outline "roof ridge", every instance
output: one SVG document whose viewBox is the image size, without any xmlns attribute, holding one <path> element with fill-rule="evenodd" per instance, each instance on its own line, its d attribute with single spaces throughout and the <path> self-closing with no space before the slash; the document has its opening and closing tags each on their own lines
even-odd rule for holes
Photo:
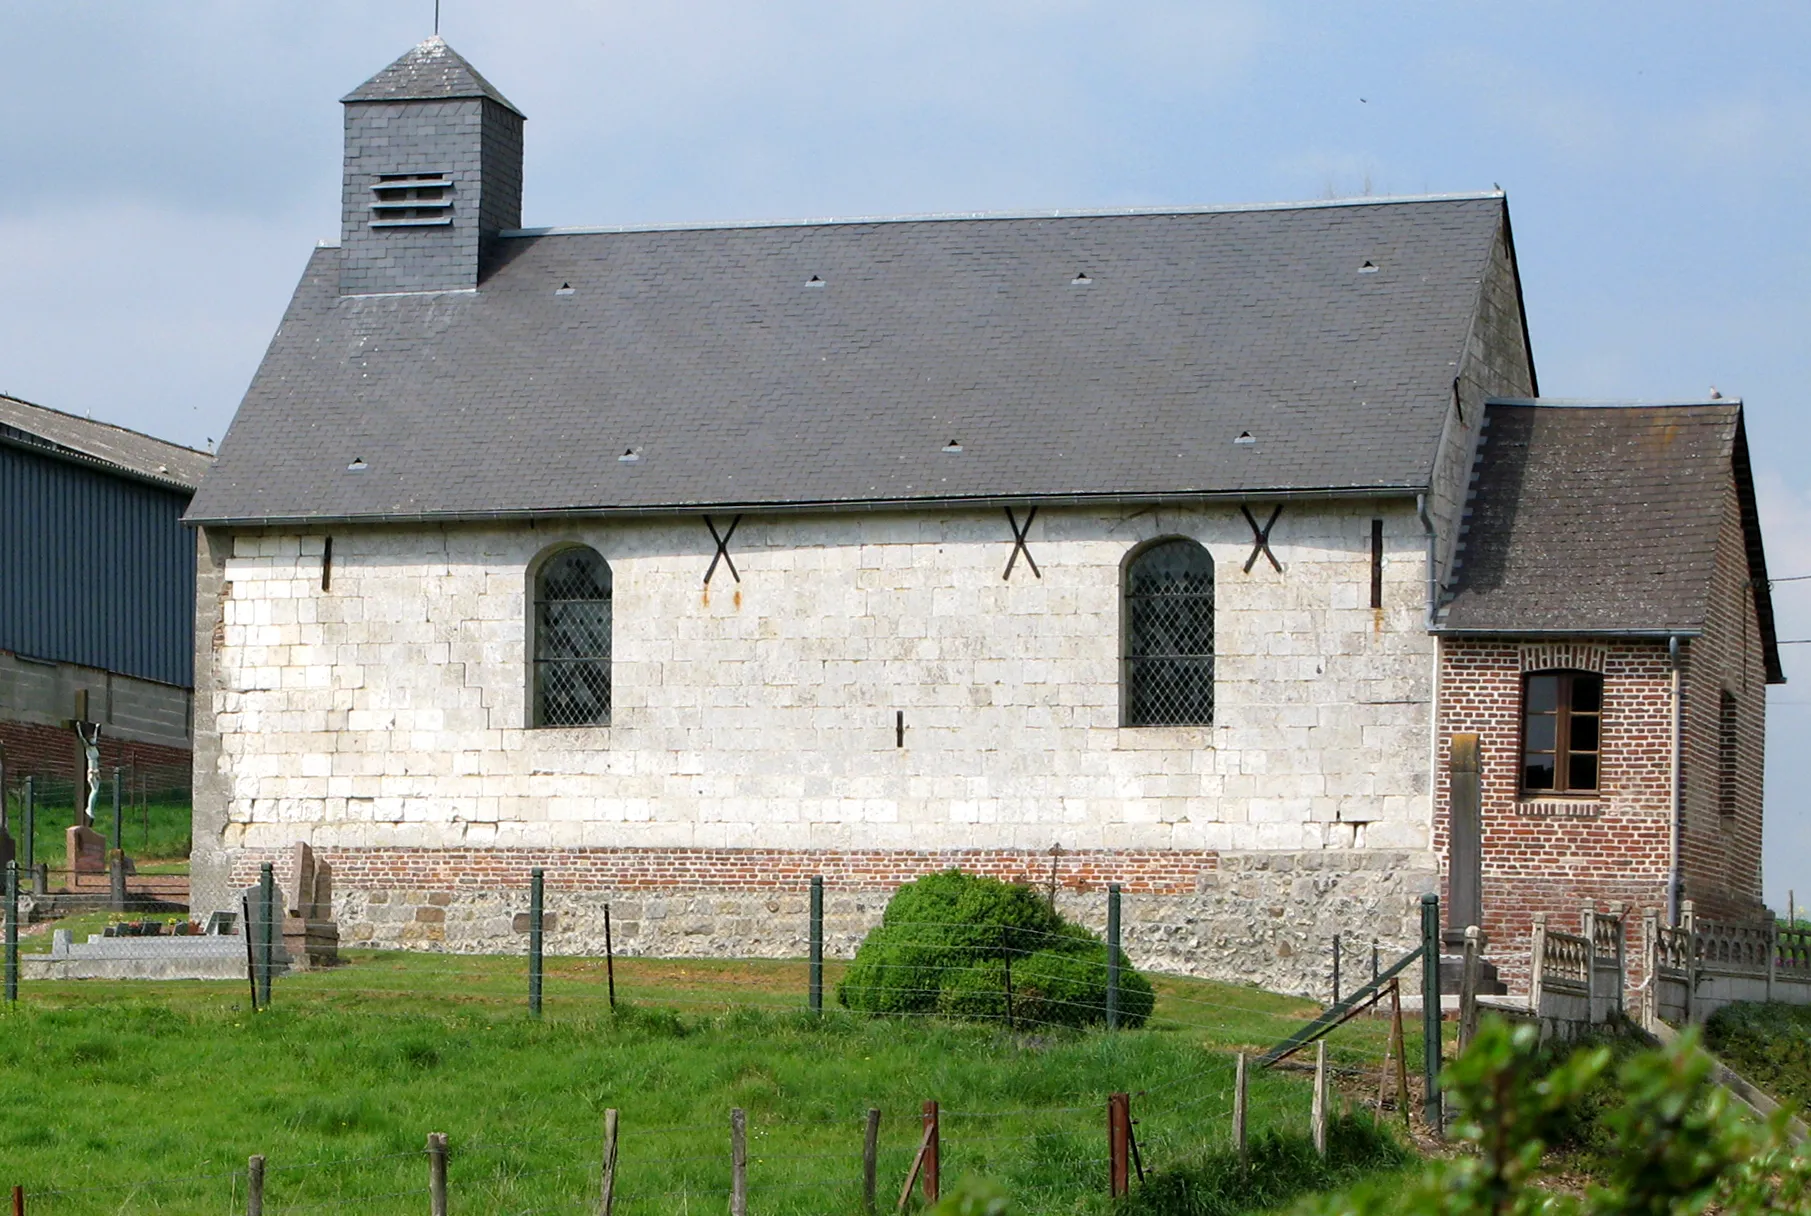
<svg viewBox="0 0 1811 1216">
<path fill-rule="evenodd" d="M 5 401 L 64 418 L 89 426 L 102 427 L 180 451 L 213 459 L 214 453 L 194 448 L 119 424 L 72 413 L 26 400 L 7 393 L 0 393 L 0 401 Z M 48 438 L 47 442 L 57 443 L 61 446 L 69 446 Z"/>
<path fill-rule="evenodd" d="M 775 228 L 847 226 L 910 223 L 1124 217 L 1289 211 L 1368 206 L 1391 206 L 1423 203 L 1498 200 L 1507 198 L 1502 190 L 1231 204 L 1168 205 L 1116 208 L 1068 208 L 1022 211 L 942 212 L 840 217 L 822 217 L 610 225 L 549 226 L 502 230 L 500 237 L 520 237 Z"/>
</svg>

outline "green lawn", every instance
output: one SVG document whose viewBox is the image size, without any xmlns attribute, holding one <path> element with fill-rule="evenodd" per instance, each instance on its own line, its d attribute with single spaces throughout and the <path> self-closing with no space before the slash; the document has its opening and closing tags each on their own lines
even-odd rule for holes
<svg viewBox="0 0 1811 1216">
<path fill-rule="evenodd" d="M 1118 1034 L 1018 1031 L 924 1019 L 877 1020 L 833 1010 L 818 1020 L 805 1011 L 802 962 L 618 960 L 616 1013 L 612 1014 L 597 961 L 549 959 L 542 1021 L 528 1018 L 521 958 L 356 952 L 343 968 L 279 979 L 272 1009 L 252 1016 L 239 983 L 28 983 L 0 1026 L 0 1184 L 25 1184 L 32 1213 L 243 1211 L 245 1157 L 268 1156 L 267 1213 L 316 1204 L 375 1214 L 423 1211 L 428 1131 L 449 1133 L 454 1210 L 465 1212 L 583 1211 L 596 1196 L 599 1129 L 605 1107 L 622 1110 L 619 1191 L 623 1212 L 722 1212 L 729 1178 L 729 1108 L 748 1111 L 750 1210 L 761 1214 L 857 1211 L 862 1117 L 870 1105 L 883 1110 L 879 1177 L 883 1203 L 893 1204 L 917 1143 L 920 1104 L 940 1101 L 945 1187 L 970 1174 L 1005 1183 L 1021 1213 L 1104 1212 L 1105 1097 L 1129 1090 L 1146 1168 L 1163 1171 L 1225 1145 L 1235 1049 L 1262 1050 L 1314 1012 L 1313 1005 L 1244 988 L 1161 978 L 1151 1026 Z M 1253 1072 L 1251 1128 L 1305 1131 L 1310 1087 L 1299 1073 Z M 1331 1057 L 1373 1066 L 1382 1024 L 1367 1022 L 1338 1032 Z"/>
<path fill-rule="evenodd" d="M 179 871 L 160 867 L 156 872 L 185 872 L 191 841 L 192 804 L 186 799 L 159 799 L 140 806 L 122 806 L 122 822 L 125 850 L 130 858 L 182 863 Z M 33 861 L 46 863 L 55 871 L 66 866 L 65 830 L 76 823 L 72 789 L 67 782 L 40 788 L 33 821 Z M 17 786 L 7 798 L 8 823 L 20 864 L 25 863 L 23 795 Z M 111 790 L 103 788 L 101 807 L 94 827 L 111 841 L 113 829 Z"/>
</svg>

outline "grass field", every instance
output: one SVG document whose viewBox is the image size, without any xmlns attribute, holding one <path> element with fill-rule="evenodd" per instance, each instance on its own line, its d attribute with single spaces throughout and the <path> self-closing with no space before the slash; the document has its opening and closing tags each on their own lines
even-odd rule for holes
<svg viewBox="0 0 1811 1216">
<path fill-rule="evenodd" d="M 126 853 L 135 859 L 180 863 L 184 874 L 191 844 L 192 808 L 188 799 L 164 799 L 122 808 L 122 825 Z M 48 863 L 54 871 L 66 865 L 65 831 L 76 822 L 73 794 L 67 782 L 40 792 L 33 818 L 33 861 Z M 22 795 L 16 788 L 8 798 L 8 825 L 17 850 L 16 855 L 23 864 L 24 807 Z M 95 828 L 111 839 L 113 821 L 110 789 L 103 787 L 102 802 Z"/>
<path fill-rule="evenodd" d="M 1111 1033 L 1019 1031 L 925 1019 L 877 1020 L 833 1010 L 816 1019 L 805 1011 L 802 962 L 617 960 L 618 1008 L 612 1013 L 596 961 L 549 959 L 542 1020 L 527 1017 L 523 959 L 363 952 L 334 970 L 278 979 L 272 1009 L 251 1015 L 244 986 L 228 983 L 29 983 L 0 1026 L 0 1184 L 24 1184 L 32 1213 L 242 1212 L 246 1156 L 267 1156 L 267 1213 L 317 1208 L 380 1214 L 425 1211 L 425 1134 L 449 1133 L 453 1206 L 459 1212 L 585 1211 L 596 1200 L 599 1128 L 605 1107 L 622 1110 L 618 1195 L 623 1212 L 722 1212 L 728 1199 L 730 1107 L 748 1111 L 750 1210 L 759 1214 L 858 1211 L 862 1118 L 870 1105 L 883 1111 L 879 1176 L 883 1203 L 893 1203 L 918 1142 L 921 1103 L 941 1102 L 943 1180 L 981 1174 L 1005 1184 L 1019 1213 L 1105 1213 L 1105 1095 L 1129 1090 L 1146 1168 L 1174 1167 L 1225 1145 L 1235 1049 L 1261 1050 L 1301 1023 L 1314 1005 L 1253 990 L 1158 977 L 1159 1001 L 1149 1029 Z M 1311 1088 L 1299 1073 L 1254 1073 L 1251 1128 L 1305 1131 Z M 1382 1024 L 1363 1021 L 1337 1033 L 1333 1059 L 1373 1066 Z"/>
</svg>

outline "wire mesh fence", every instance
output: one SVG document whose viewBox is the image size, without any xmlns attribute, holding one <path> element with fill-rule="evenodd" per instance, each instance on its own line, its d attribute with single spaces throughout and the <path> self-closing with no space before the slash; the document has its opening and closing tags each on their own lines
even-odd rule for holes
<svg viewBox="0 0 1811 1216">
<path fill-rule="evenodd" d="M 1069 1210 L 1075 1198 L 1114 1185 L 1109 1095 L 1125 1093 L 1130 1116 L 1121 1172 L 1166 1168 L 1230 1145 L 1235 1111 L 1247 1133 L 1308 1130 L 1311 1089 L 1298 1074 L 1256 1070 L 1241 1101 L 1236 1051 L 1255 1054 L 1302 1031 L 1319 1004 L 1143 968 L 1118 939 L 1119 896 L 1111 898 L 1106 941 L 1092 938 L 1055 973 L 1040 964 L 1066 931 L 1018 927 L 990 939 L 970 923 L 889 921 L 897 929 L 966 937 L 969 954 L 890 957 L 864 964 L 824 954 L 821 897 L 809 901 L 808 957 L 772 959 L 618 957 L 605 904 L 598 919 L 602 952 L 549 953 L 545 907 L 561 876 L 543 873 L 517 894 L 529 924 L 515 956 L 353 952 L 347 965 L 303 971 L 287 967 L 283 899 L 268 871 L 239 911 L 197 923 L 179 915 L 118 920 L 81 945 L 150 960 L 215 960 L 218 984 L 182 987 L 183 1000 L 256 1009 L 404 1012 L 507 1019 L 524 1026 L 660 1025 L 709 1027 L 733 1042 L 813 1027 L 827 1053 L 840 1051 L 837 1027 L 926 1027 L 923 1102 L 938 1100 L 939 1024 L 984 1028 L 1007 1053 L 1065 1052 L 1086 1057 L 1088 1085 L 1063 1088 L 1034 1072 L 992 1090 L 968 1077 L 938 1115 L 932 1178 L 976 1174 L 999 1179 L 1032 1210 Z M 757 1104 L 748 1118 L 743 1170 L 736 1170 L 727 1109 L 718 1121 L 663 1121 L 658 1083 L 651 1083 L 646 1115 L 626 1101 L 613 1154 L 598 1129 L 550 1124 L 523 1135 L 519 1116 L 453 1126 L 442 1166 L 462 1211 L 598 1211 L 603 1195 L 627 1212 L 683 1212 L 733 1203 L 739 1182 L 746 1210 L 777 1213 L 863 1210 L 872 1189 L 891 1207 L 905 1188 L 924 1196 L 924 1114 L 894 1089 L 876 1104 L 883 1114 L 872 1145 L 866 1141 L 868 1107 L 828 1110 L 809 1100 L 788 1109 Z M 210 1162 L 163 1177 L 87 1186 L 27 1185 L 20 1195 L 33 1212 L 301 1211 L 329 1207 L 375 1213 L 433 1211 L 432 1149 L 287 1159 L 275 1150 L 260 1164 Z M 69 984 L 51 969 L 59 948 L 14 952 L 9 931 L 8 996 L 61 1009 L 108 987 Z M 1328 1065 L 1372 1086 L 1386 1027 L 1361 1027 Z"/>
<path fill-rule="evenodd" d="M 1076 1094 L 1068 1105 L 1027 1105 L 978 1110 L 942 1109 L 935 1100 L 894 1109 L 871 1108 L 816 1117 L 761 1116 L 733 1108 L 716 1122 L 639 1123 L 632 1109 L 607 1111 L 598 1128 L 547 1132 L 519 1138 L 429 1133 L 422 1148 L 295 1159 L 259 1154 L 233 1168 L 209 1161 L 192 1172 L 113 1183 L 17 1186 L 17 1201 L 25 1212 L 75 1216 L 106 1212 L 247 1212 L 253 1216 L 335 1209 L 378 1216 L 461 1211 L 685 1213 L 701 1209 L 782 1214 L 903 1210 L 934 1201 L 954 1177 L 983 1176 L 1000 1180 L 1027 1210 L 1070 1208 L 1081 1195 L 1105 1196 L 1151 1171 L 1179 1166 L 1208 1153 L 1236 1151 L 1244 1138 L 1276 1133 L 1311 1138 L 1316 1104 L 1310 1086 L 1269 1081 L 1251 1085 L 1239 1100 L 1234 1056 L 1214 1053 L 1198 1074 L 1119 1095 L 1131 1117 L 1116 1134 L 1110 1094 Z M 1242 1130 L 1230 1121 L 1235 1104 L 1245 1108 Z"/>
</svg>

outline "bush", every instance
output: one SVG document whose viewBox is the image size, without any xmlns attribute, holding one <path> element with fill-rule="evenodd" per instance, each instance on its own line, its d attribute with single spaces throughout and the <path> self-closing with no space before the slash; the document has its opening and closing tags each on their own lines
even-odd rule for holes
<svg viewBox="0 0 1811 1216">
<path fill-rule="evenodd" d="M 880 925 L 867 936 L 837 990 L 841 1004 L 856 1011 L 896 1014 L 929 1013 L 974 1020 L 1006 1020 L 1007 963 L 1010 959 L 1014 1021 L 1037 1025 L 1083 1026 L 1105 1022 L 1107 946 L 1085 928 L 1062 919 L 1030 888 L 950 870 L 901 886 L 889 903 Z M 1120 1009 L 1122 1024 L 1136 1027 L 1149 1016 L 1155 996 L 1147 979 L 1132 969 L 1122 950 L 1120 957 Z"/>
</svg>

